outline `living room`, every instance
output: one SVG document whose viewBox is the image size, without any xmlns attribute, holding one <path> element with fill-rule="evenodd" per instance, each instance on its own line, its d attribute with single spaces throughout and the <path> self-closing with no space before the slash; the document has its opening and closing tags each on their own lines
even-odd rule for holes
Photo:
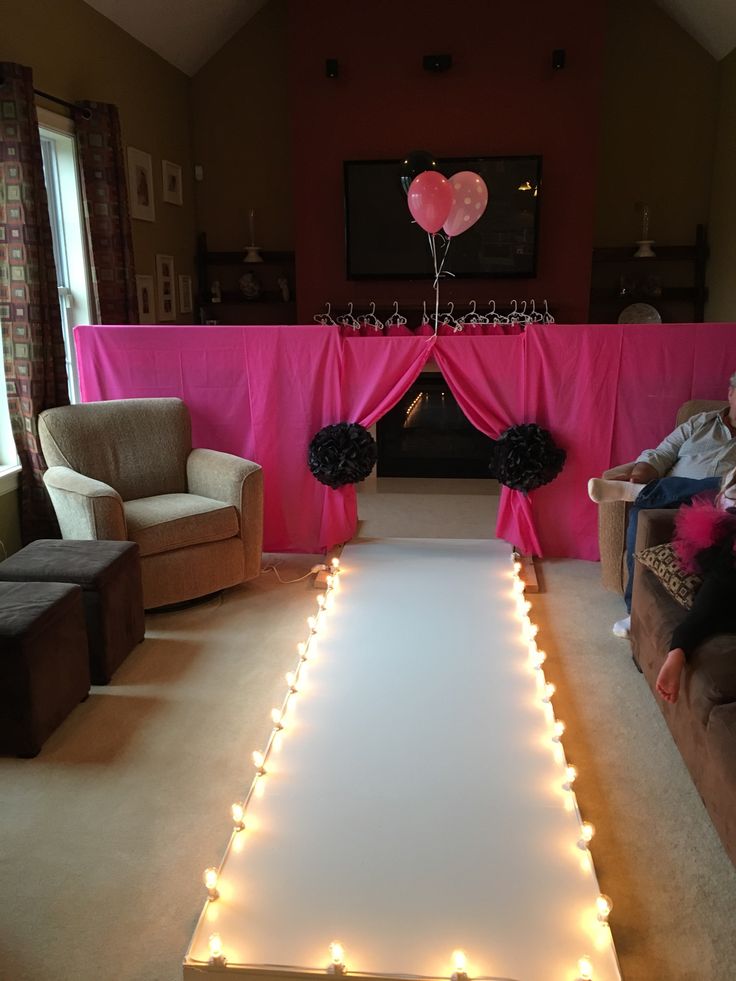
<svg viewBox="0 0 736 981">
<path fill-rule="evenodd" d="M 663 4 L 634 0 L 488 8 L 488 4 L 358 4 L 265 2 L 239 6 L 228 22 L 204 25 L 200 44 L 161 23 L 162 49 L 139 40 L 149 13 L 131 4 L 126 16 L 142 18 L 140 27 L 104 17 L 105 5 L 66 0 L 52 7 L 32 0 L 3 14 L 3 60 L 30 66 L 36 90 L 65 100 L 110 102 L 119 108 L 124 146 L 150 153 L 157 176 L 163 160 L 181 167 L 181 205 L 157 200 L 156 221 L 131 221 L 136 274 L 154 275 L 157 255 L 172 256 L 175 272 L 198 281 L 195 253 L 198 232 L 214 252 L 235 252 L 255 243 L 264 251 L 295 255 L 293 324 L 310 324 L 329 302 L 334 309 L 400 306 L 415 313 L 432 294 L 426 282 L 349 281 L 344 271 L 343 160 L 398 157 L 420 147 L 438 156 L 540 154 L 545 165 L 537 276 L 523 288 L 548 302 L 558 324 L 588 323 L 595 248 L 637 247 L 645 202 L 654 246 L 694 246 L 697 225 L 708 228 L 706 323 L 736 321 L 736 288 L 731 277 L 736 196 L 731 179 L 736 91 L 736 50 L 709 50 L 697 24 L 679 24 Z M 230 789 L 208 786 L 204 775 L 222 761 L 230 779 L 260 738 L 264 715 L 275 701 L 294 646 L 294 630 L 315 604 L 304 583 L 280 586 L 270 573 L 251 583 L 246 627 L 227 603 L 153 617 L 144 664 L 137 651 L 115 699 L 90 699 L 96 745 L 86 745 L 88 729 L 71 727 L 67 743 L 54 743 L 42 777 L 52 786 L 69 770 L 74 779 L 56 798 L 9 760 L 18 783 L 7 840 L 18 852 L 34 847 L 22 815 L 30 806 L 42 855 L 24 860 L 28 878 L 13 929 L 9 978 L 140 977 L 156 981 L 175 976 L 196 916 L 201 869 L 218 861 L 224 842 L 214 815 L 229 809 Z M 562 715 L 575 732 L 583 799 L 598 828 L 597 869 L 617 905 L 611 923 L 625 977 L 731 978 L 736 964 L 728 916 L 736 891 L 734 873 L 643 682 L 631 669 L 627 645 L 610 636 L 610 624 L 620 615 L 621 598 L 600 588 L 597 566 L 574 559 L 551 560 L 540 565 L 543 592 L 531 597 L 550 658 L 557 663 Z M 392 496 L 392 512 L 372 493 L 359 496 L 361 535 L 428 535 L 472 537 L 493 520 L 487 495 L 469 487 L 452 506 L 431 510 L 445 495 L 417 490 Z M 518 281 L 442 281 L 443 302 L 495 301 L 501 308 L 522 297 Z M 215 725 L 204 721 L 221 703 L 201 655 L 215 635 L 226 653 L 216 669 L 249 708 L 244 722 L 233 703 Z M 134 856 L 138 838 L 154 876 L 173 861 L 191 866 L 165 882 L 166 908 L 148 900 Z M 0 538 L 10 554 L 21 546 L 18 492 L 0 493 Z M 103 920 L 130 921 L 134 940 L 124 927 L 105 934 L 106 957 L 84 955 L 94 941 L 93 910 L 105 906 Z M 178 747 L 193 705 L 204 728 L 194 761 L 179 758 Z M 303 576 L 322 555 L 269 556 L 286 580 Z M 87 835 L 113 800 L 116 829 L 90 850 Z M 421 59 L 430 52 L 449 52 L 453 65 L 442 73 L 424 70 Z M 210 316 L 226 326 L 251 313 L 244 304 L 226 313 L 223 305 Z M 124 768 L 116 786 L 116 765 L 134 756 L 156 764 L 143 771 Z M 601 718 L 610 720 L 603 742 L 620 741 L 619 748 L 595 746 Z M 65 914 L 65 889 L 75 890 L 78 914 Z M 236 666 L 245 650 L 259 651 L 241 677 Z M 589 670 L 602 689 L 588 699 L 584 677 Z M 227 752 L 221 746 L 227 727 L 241 727 Z M 179 683 L 183 698 L 169 704 L 167 686 Z M 63 113 L 58 104 L 38 95 L 38 106 Z M 170 810 L 185 787 L 194 799 Z M 194 323 L 194 313 L 177 313 L 173 323 Z M 710 36 L 726 41 L 727 21 Z M 41 953 L 22 956 L 24 946 L 36 943 Z M 553 53 L 563 50 L 563 66 L 554 68 Z M 337 62 L 336 77 L 325 70 L 328 58 Z M 723 365 L 723 397 L 732 366 Z M 38 890 L 52 890 L 39 907 Z M 629 774 L 634 755 L 642 770 Z"/>
</svg>

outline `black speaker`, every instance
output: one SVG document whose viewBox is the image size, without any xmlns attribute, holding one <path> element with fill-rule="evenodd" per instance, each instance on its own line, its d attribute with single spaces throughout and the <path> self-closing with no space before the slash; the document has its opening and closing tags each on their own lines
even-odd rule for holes
<svg viewBox="0 0 736 981">
<path fill-rule="evenodd" d="M 331 78 L 338 78 L 338 60 L 335 58 L 328 58 L 325 62 L 325 69 L 326 77 Z"/>
<path fill-rule="evenodd" d="M 442 72 L 448 70 L 452 67 L 452 56 L 448 54 L 431 54 L 423 56 L 423 66 L 424 70 L 434 72 Z"/>
<path fill-rule="evenodd" d="M 552 53 L 552 66 L 553 70 L 562 70 L 565 66 L 566 54 L 564 49 L 555 49 Z"/>
</svg>

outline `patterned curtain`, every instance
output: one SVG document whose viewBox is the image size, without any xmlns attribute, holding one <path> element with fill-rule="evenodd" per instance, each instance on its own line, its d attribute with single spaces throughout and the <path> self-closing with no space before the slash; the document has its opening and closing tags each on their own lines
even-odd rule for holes
<svg viewBox="0 0 736 981">
<path fill-rule="evenodd" d="M 96 307 L 96 321 L 105 324 L 136 324 L 139 317 L 137 300 L 131 226 L 128 204 L 126 178 L 118 110 L 114 105 L 88 102 L 75 107 L 73 113 L 82 181 L 88 246 Z"/>
<path fill-rule="evenodd" d="M 22 531 L 24 542 L 40 537 L 59 537 L 59 529 L 41 476 L 46 468 L 38 440 L 37 421 L 40 411 L 68 403 L 67 375 L 48 208 L 31 69 L 19 65 L 0 62 L 0 317 L 9 408 L 15 441 L 22 466 Z"/>
</svg>

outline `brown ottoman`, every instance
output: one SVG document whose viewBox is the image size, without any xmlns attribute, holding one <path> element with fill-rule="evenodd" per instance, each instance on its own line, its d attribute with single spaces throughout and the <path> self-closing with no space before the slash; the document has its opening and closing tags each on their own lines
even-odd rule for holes
<svg viewBox="0 0 736 981">
<path fill-rule="evenodd" d="M 86 631 L 81 587 L 75 585 L 56 583 L 0 583 L 0 750 L 24 757 L 36 756 L 46 739 L 88 693 L 90 684 Z"/>
<path fill-rule="evenodd" d="M 87 628 L 91 679 L 93 684 L 107 684 L 115 671 L 129 653 L 144 637 L 145 628 L 138 546 L 131 542 L 92 540 L 36 540 L 0 564 L 0 581 L 74 583 L 82 587 Z"/>
</svg>

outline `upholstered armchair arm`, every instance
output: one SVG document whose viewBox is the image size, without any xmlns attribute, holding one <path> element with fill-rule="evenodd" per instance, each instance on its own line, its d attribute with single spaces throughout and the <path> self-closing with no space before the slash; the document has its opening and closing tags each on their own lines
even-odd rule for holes
<svg viewBox="0 0 736 981">
<path fill-rule="evenodd" d="M 48 469 L 44 475 L 44 482 L 51 498 L 61 530 L 63 538 L 86 540 L 112 540 L 123 541 L 127 539 L 127 529 L 121 497 L 113 488 L 102 482 L 86 476 L 64 466 L 56 466 Z"/>
<path fill-rule="evenodd" d="M 635 549 L 637 552 L 649 547 L 667 543 L 671 541 L 674 533 L 677 509 L 650 509 L 640 511 L 637 527 L 637 533 Z"/>
<path fill-rule="evenodd" d="M 243 542 L 245 559 L 245 580 L 253 578 L 260 573 L 263 535 L 263 471 L 259 464 L 227 453 L 206 449 L 193 449 L 187 460 L 187 482 L 189 492 L 234 505 L 238 511 L 240 520 L 240 535 Z"/>
</svg>

